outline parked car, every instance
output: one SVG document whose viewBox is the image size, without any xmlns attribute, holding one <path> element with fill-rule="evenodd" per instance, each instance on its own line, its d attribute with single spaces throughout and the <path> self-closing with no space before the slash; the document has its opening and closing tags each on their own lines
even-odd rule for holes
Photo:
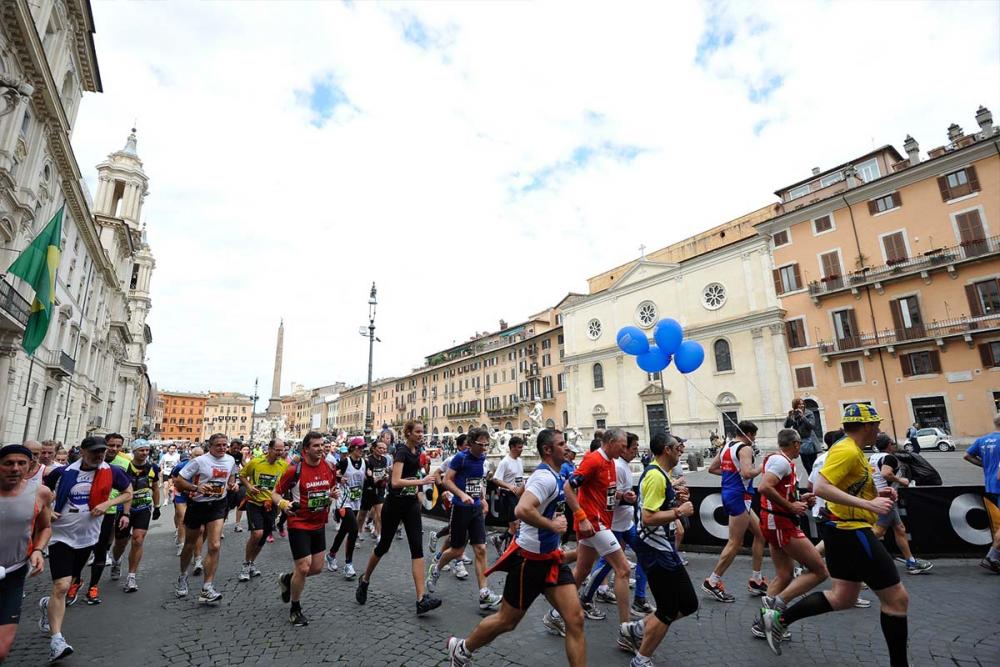
<svg viewBox="0 0 1000 667">
<path fill-rule="evenodd" d="M 918 444 L 921 449 L 936 449 L 943 452 L 955 450 L 955 445 L 952 443 L 950 434 L 942 429 L 936 427 L 919 429 L 916 436 Z M 908 441 L 903 444 L 903 451 L 908 452 L 912 452 L 912 446 Z"/>
</svg>

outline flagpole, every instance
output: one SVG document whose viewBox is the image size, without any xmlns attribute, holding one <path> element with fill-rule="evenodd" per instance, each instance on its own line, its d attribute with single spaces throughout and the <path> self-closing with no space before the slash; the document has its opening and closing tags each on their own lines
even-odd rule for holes
<svg viewBox="0 0 1000 667">
<path fill-rule="evenodd" d="M 34 361 L 34 355 L 33 353 L 29 355 L 30 362 L 29 367 L 29 374 L 27 380 L 24 401 L 23 406 L 27 407 L 28 395 L 30 388 L 31 377 L 33 369 Z"/>
<path fill-rule="evenodd" d="M 89 271 L 82 306 L 80 310 L 80 327 L 81 331 L 77 336 L 74 354 L 74 362 L 78 359 L 81 342 L 81 337 L 86 309 L 90 299 L 90 285 L 94 270 L 95 265 L 92 261 Z M 75 362 L 74 364 L 74 373 L 71 373 L 67 381 L 67 395 L 64 410 L 65 428 L 63 442 L 68 442 L 68 434 L 70 418 L 69 411 L 70 398 L 73 386 L 72 387 L 73 376 L 75 373 Z M 57 437 L 57 426 L 53 438 Z"/>
</svg>

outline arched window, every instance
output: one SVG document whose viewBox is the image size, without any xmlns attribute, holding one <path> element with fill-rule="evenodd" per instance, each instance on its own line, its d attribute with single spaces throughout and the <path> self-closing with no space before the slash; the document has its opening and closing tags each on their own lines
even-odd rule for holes
<svg viewBox="0 0 1000 667">
<path fill-rule="evenodd" d="M 457 432 L 458 434 L 462 434 L 463 432 L 463 428 L 462 426 L 458 426 L 457 428 Z"/>
<path fill-rule="evenodd" d="M 512 422 L 508 421 L 505 424 L 504 428 L 508 431 L 513 430 Z"/>
<path fill-rule="evenodd" d="M 713 343 L 713 348 L 715 360 L 716 372 L 732 371 L 733 367 L 730 346 L 728 341 L 724 339 L 718 339 Z"/>
<path fill-rule="evenodd" d="M 603 368 L 600 363 L 595 363 L 593 366 L 593 385 L 594 389 L 600 389 L 604 388 L 604 381 Z"/>
<path fill-rule="evenodd" d="M 529 422 L 525 419 L 522 423 L 522 430 L 526 430 L 525 431 L 529 430 L 530 426 Z"/>
<path fill-rule="evenodd" d="M 555 422 L 551 418 L 546 420 L 546 428 L 550 429 L 554 429 L 555 427 Z"/>
</svg>

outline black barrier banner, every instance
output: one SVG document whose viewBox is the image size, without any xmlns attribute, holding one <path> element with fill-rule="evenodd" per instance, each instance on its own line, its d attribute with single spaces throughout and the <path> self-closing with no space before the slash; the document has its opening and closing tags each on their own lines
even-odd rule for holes
<svg viewBox="0 0 1000 667">
<path fill-rule="evenodd" d="M 983 499 L 984 486 L 934 486 L 899 489 L 899 511 L 907 530 L 912 551 L 919 556 L 977 557 L 982 555 L 992 540 L 990 520 Z M 691 547 L 722 548 L 728 539 L 728 516 L 723 508 L 720 488 L 692 486 L 689 493 L 696 512 L 689 518 L 684 537 L 684 546 Z M 505 525 L 497 513 L 499 505 L 496 490 L 491 488 L 487 495 L 489 506 L 487 521 L 488 526 L 501 527 Z M 801 519 L 801 529 L 814 543 L 820 540 L 818 526 L 810 515 Z M 449 517 L 440 494 L 433 508 L 425 510 L 427 514 L 446 521 Z M 885 540 L 890 550 L 897 551 L 892 531 L 888 530 Z M 748 529 L 744 539 L 744 547 L 752 545 L 752 535 Z M 752 507 L 759 515 L 759 496 L 755 495 Z"/>
</svg>

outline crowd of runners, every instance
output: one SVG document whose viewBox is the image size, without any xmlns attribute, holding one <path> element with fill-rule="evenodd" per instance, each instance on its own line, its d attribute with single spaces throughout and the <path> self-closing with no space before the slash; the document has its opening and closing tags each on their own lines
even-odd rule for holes
<svg viewBox="0 0 1000 667">
<path fill-rule="evenodd" d="M 341 444 L 309 432 L 294 451 L 278 438 L 255 449 L 217 433 L 202 446 L 153 452 L 148 442 L 137 439 L 125 453 L 121 435 L 91 436 L 68 452 L 54 442 L 11 444 L 0 448 L 0 661 L 11 649 L 24 605 L 24 580 L 49 568 L 52 589 L 37 601 L 38 627 L 50 636 L 50 662 L 74 653 L 62 631 L 67 606 L 100 604 L 104 571 L 128 593 L 139 592 L 145 536 L 165 505 L 172 505 L 178 573 L 173 594 L 186 599 L 192 576 L 200 579 L 196 603 L 217 606 L 225 595 L 215 586 L 225 522 L 235 512 L 235 532 L 247 533 L 238 583 L 262 576 L 255 559 L 278 536 L 292 552 L 287 570 L 269 573 L 292 626 L 310 624 L 301 602 L 308 579 L 326 571 L 356 582 L 355 602 L 365 606 L 371 588 L 380 586 L 378 567 L 398 539 L 409 550 L 416 615 L 428 614 L 443 604 L 438 592 L 457 595 L 460 587 L 441 581 L 444 572 L 464 581 L 474 566 L 480 610 L 491 613 L 467 636 L 447 640 L 447 656 L 453 666 L 466 666 L 497 637 L 516 628 L 539 595 L 552 606 L 537 619 L 548 632 L 563 637 L 569 665 L 588 664 L 584 622 L 605 620 L 607 613 L 597 603 L 613 604 L 618 617 L 610 638 L 631 655 L 631 667 L 647 667 L 672 624 L 697 611 L 700 597 L 723 604 L 736 600 L 722 580 L 751 530 L 753 537 L 747 595 L 761 597 L 760 611 L 747 621 L 748 636 L 764 639 L 779 656 L 790 625 L 820 614 L 873 604 L 862 595 L 863 587 L 879 598 L 881 630 L 892 667 L 908 665 L 908 594 L 881 537 L 892 529 L 909 574 L 925 573 L 933 564 L 913 557 L 896 507 L 897 489 L 909 483 L 900 473 L 891 439 L 880 433 L 878 412 L 864 403 L 846 406 L 842 429 L 825 435 L 828 450 L 808 457 L 808 482 L 803 485 L 794 472 L 804 442 L 800 422 L 778 432 L 778 450 L 761 457 L 755 445 L 757 426 L 745 420 L 708 466 L 719 476 L 731 535 L 711 573 L 696 587 L 681 547 L 685 523 L 694 511 L 681 467 L 684 440 L 663 432 L 652 437 L 639 477 L 632 471 L 639 453 L 639 437 L 618 428 L 599 432 L 588 453 L 576 452 L 557 429 L 542 429 L 533 442 L 540 463 L 526 476 L 523 461 L 524 439 L 512 438 L 507 455 L 492 470 L 487 458 L 489 432 L 475 428 L 457 438 L 455 454 L 436 462 L 425 455 L 422 423 L 407 421 L 399 438 L 388 428 L 372 444 L 357 436 Z M 984 469 L 987 499 L 996 505 L 1000 491 L 1000 415 L 996 431 L 977 440 L 964 457 Z M 441 502 L 450 514 L 446 527 L 424 534 L 422 511 L 427 500 Z M 816 517 L 823 541 L 815 546 L 801 531 L 800 517 L 811 512 Z M 1000 575 L 1000 532 L 981 566 Z M 506 527 L 489 537 L 485 519 L 492 510 Z M 367 534 L 374 547 L 355 564 L 356 550 Z M 774 577 L 764 577 L 765 546 L 769 548 Z M 759 494 L 760 516 L 752 509 L 753 495 Z M 328 545 L 330 519 L 339 525 Z M 829 589 L 813 591 L 830 578 Z"/>
</svg>

